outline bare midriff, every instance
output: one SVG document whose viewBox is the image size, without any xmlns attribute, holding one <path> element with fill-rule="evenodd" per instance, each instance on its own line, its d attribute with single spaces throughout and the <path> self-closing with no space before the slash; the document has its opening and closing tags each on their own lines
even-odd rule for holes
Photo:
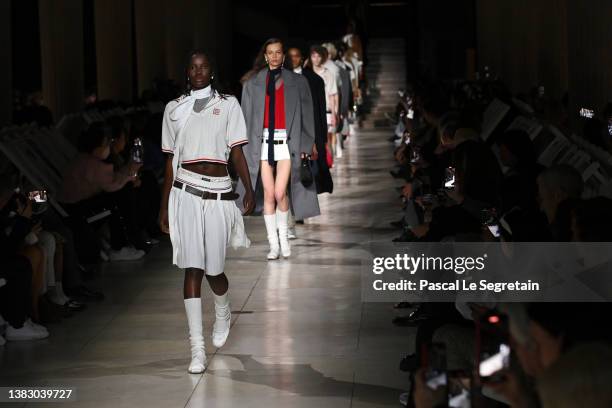
<svg viewBox="0 0 612 408">
<path fill-rule="evenodd" d="M 219 163 L 215 163 L 207 162 L 203 161 L 203 162 L 184 164 L 180 165 L 185 169 L 199 174 L 215 177 L 224 177 L 228 175 L 227 165 Z"/>
</svg>

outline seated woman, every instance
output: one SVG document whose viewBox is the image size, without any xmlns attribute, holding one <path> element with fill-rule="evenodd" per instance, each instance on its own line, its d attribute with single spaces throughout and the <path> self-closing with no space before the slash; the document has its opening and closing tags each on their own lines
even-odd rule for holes
<svg viewBox="0 0 612 408">
<path fill-rule="evenodd" d="M 110 209 L 112 213 L 110 218 L 111 244 L 111 250 L 109 255 L 111 260 L 132 260 L 141 258 L 145 253 L 130 247 L 125 234 L 125 228 L 112 196 L 103 193 L 118 191 L 131 181 L 136 180 L 136 174 L 141 164 L 129 162 L 115 172 L 113 165 L 105 162 L 110 154 L 111 137 L 109 128 L 103 123 L 98 122 L 90 125 L 89 129 L 81 135 L 77 146 L 80 153 L 65 173 L 62 186 L 57 199 L 71 215 L 71 225 L 76 236 L 85 240 L 76 239 L 77 243 L 89 242 L 93 246 L 99 247 L 99 243 L 91 242 L 92 232 L 85 219 L 101 209 Z"/>
</svg>

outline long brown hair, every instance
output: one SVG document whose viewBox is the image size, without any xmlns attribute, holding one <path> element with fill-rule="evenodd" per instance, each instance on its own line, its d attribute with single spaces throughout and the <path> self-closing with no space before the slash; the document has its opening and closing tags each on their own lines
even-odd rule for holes
<svg viewBox="0 0 612 408">
<path fill-rule="evenodd" d="M 283 40 L 274 37 L 266 40 L 262 46 L 255 59 L 253 65 L 252 69 L 247 72 L 241 79 L 241 83 L 243 84 L 267 66 L 265 58 L 265 53 L 268 46 L 272 44 L 279 43 L 283 45 L 283 52 L 285 52 Z"/>
</svg>

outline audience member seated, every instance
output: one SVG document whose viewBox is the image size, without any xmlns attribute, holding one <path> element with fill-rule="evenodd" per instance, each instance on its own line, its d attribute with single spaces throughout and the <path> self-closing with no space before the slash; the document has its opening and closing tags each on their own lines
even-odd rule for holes
<svg viewBox="0 0 612 408">
<path fill-rule="evenodd" d="M 78 146 L 79 154 L 65 174 L 62 187 L 58 199 L 70 214 L 70 225 L 76 237 L 76 242 L 80 247 L 79 254 L 88 254 L 88 258 L 105 257 L 105 250 L 109 251 L 108 257 L 112 260 L 134 260 L 142 258 L 146 252 L 131 247 L 127 238 L 125 224 L 121 218 L 117 203 L 113 196 L 107 193 L 116 192 L 135 179 L 141 164 L 129 162 L 115 171 L 113 165 L 104 161 L 109 158 L 111 142 L 110 129 L 103 123 L 93 123 L 86 132 L 81 135 Z M 102 250 L 101 243 L 96 237 L 87 221 L 88 218 L 100 212 L 102 210 L 111 210 L 109 223 L 110 233 L 110 246 Z"/>
<path fill-rule="evenodd" d="M 4 338 L 0 332 L 0 344 L 4 344 L 5 338 L 9 341 L 33 340 L 46 338 L 49 334 L 45 327 L 33 321 L 40 321 L 39 298 L 43 283 L 43 272 L 41 266 L 43 259 L 42 250 L 37 246 L 28 244 L 28 236 L 37 228 L 32 225 L 32 203 L 16 194 L 13 186 L 6 182 L 8 179 L 3 177 L 0 186 L 0 257 L 4 266 L 0 271 L 0 329 L 4 329 Z"/>
<path fill-rule="evenodd" d="M 571 217 L 572 211 L 576 203 L 580 198 L 583 190 L 583 180 L 579 172 L 569 165 L 556 165 L 543 171 L 537 178 L 539 203 L 540 208 L 547 218 L 551 235 L 553 241 L 562 242 L 566 242 L 571 241 L 572 236 L 571 227 Z"/>
</svg>

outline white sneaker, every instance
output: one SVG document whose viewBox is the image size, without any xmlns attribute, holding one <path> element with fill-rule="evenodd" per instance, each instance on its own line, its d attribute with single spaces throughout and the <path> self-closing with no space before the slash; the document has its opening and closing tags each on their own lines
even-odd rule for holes
<svg viewBox="0 0 612 408">
<path fill-rule="evenodd" d="M 146 254 L 145 251 L 129 247 L 124 247 L 117 251 L 110 251 L 110 261 L 127 261 L 138 260 L 142 258 Z"/>
<path fill-rule="evenodd" d="M 34 323 L 29 317 L 24 324 L 28 325 L 34 330 L 44 335 L 48 336 L 50 334 L 49 333 L 46 327 L 36 323 Z"/>
<path fill-rule="evenodd" d="M 42 332 L 30 325 L 25 322 L 22 328 L 17 329 L 13 327 L 9 324 L 6 331 L 6 340 L 11 341 L 23 341 L 36 340 L 43 339 L 49 336 L 48 331 L 46 334 Z"/>
</svg>

